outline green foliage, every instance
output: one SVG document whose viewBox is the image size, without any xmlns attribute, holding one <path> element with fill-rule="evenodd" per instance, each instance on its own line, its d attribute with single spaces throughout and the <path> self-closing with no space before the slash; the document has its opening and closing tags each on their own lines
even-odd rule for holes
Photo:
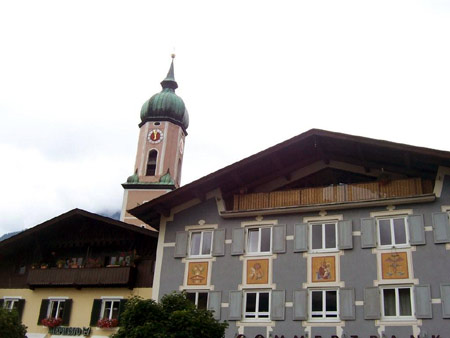
<svg viewBox="0 0 450 338">
<path fill-rule="evenodd" d="M 0 337 L 15 338 L 24 338 L 26 334 L 26 326 L 20 323 L 19 317 L 17 311 L 13 310 L 11 312 L 7 310 L 0 307 Z"/>
<path fill-rule="evenodd" d="M 111 338 L 198 338 L 202 337 L 215 338 L 224 338 L 225 330 L 228 326 L 228 323 L 221 323 L 215 320 L 211 312 L 197 309 L 194 304 L 186 298 L 186 293 L 175 293 L 164 296 L 159 304 L 152 300 L 146 300 L 136 297 L 130 299 L 127 303 L 125 311 L 122 314 L 120 320 L 120 330 Z"/>
</svg>

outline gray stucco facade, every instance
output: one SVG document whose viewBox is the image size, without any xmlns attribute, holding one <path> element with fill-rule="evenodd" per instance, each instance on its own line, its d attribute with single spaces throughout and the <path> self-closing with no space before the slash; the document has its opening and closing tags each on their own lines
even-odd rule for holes
<svg viewBox="0 0 450 338">
<path fill-rule="evenodd" d="M 418 337 L 433 337 L 450 337 L 450 319 L 443 308 L 450 294 L 442 294 L 440 286 L 450 283 L 450 245 L 445 243 L 435 244 L 433 214 L 445 212 L 450 204 L 450 176 L 445 176 L 441 195 L 431 202 L 411 204 L 353 208 L 308 213 L 269 215 L 260 217 L 224 218 L 220 216 L 215 199 L 211 198 L 175 213 L 162 224 L 160 241 L 163 237 L 161 268 L 156 298 L 173 291 L 186 290 L 190 292 L 215 292 L 219 300 L 220 320 L 230 322 L 226 337 L 236 337 L 239 333 L 252 338 L 259 334 L 265 337 L 345 337 L 355 336 L 362 337 Z M 423 229 L 425 237 L 425 244 L 385 248 L 361 248 L 361 219 L 386 217 L 390 215 L 401 217 L 411 215 L 423 215 Z M 319 222 L 323 219 L 328 223 L 340 220 L 350 221 L 352 248 L 343 250 L 337 249 L 324 252 L 314 252 L 310 248 L 305 251 L 295 252 L 295 225 Z M 263 226 L 285 225 L 285 252 L 252 255 L 245 251 L 242 255 L 232 254 L 233 238 L 233 229 L 257 228 L 259 224 Z M 378 302 L 383 297 L 384 288 L 407 287 L 412 304 L 412 314 L 407 318 L 397 317 L 393 319 L 383 315 L 382 303 L 378 304 L 380 311 L 378 318 L 367 319 L 366 307 L 371 298 L 364 298 L 368 287 L 380 289 Z M 225 229 L 224 254 L 201 257 L 189 257 L 189 252 L 183 257 L 174 257 L 178 239 L 176 235 L 185 232 L 189 243 L 191 231 Z M 294 295 L 295 291 L 305 291 L 307 299 L 311 297 L 311 291 L 337 290 L 338 299 L 343 289 L 351 290 L 355 294 L 349 309 L 340 308 L 337 318 L 311 318 L 311 303 L 297 304 Z M 282 308 L 275 310 L 276 320 L 272 318 L 275 309 L 270 309 L 271 315 L 267 318 L 245 320 L 245 292 L 266 291 L 270 293 L 275 290 L 285 291 Z M 330 281 L 314 281 L 312 261 L 314 257 L 333 257 L 335 264 Z M 261 284 L 253 284 L 248 281 L 248 261 L 254 259 L 268 260 L 268 281 Z M 383 254 L 394 254 L 407 259 L 403 266 L 404 274 L 391 279 L 383 270 Z M 188 283 L 189 263 L 208 262 L 207 281 L 197 285 Z M 230 311 L 236 310 L 229 295 L 241 291 L 242 303 L 238 304 L 240 319 L 230 319 Z M 294 309 L 301 307 L 306 311 L 306 317 L 294 321 Z M 345 313 L 350 314 L 350 319 L 344 320 L 339 317 Z M 421 287 L 425 292 L 417 296 L 416 290 Z M 425 308 L 424 312 L 417 314 L 418 308 Z M 272 231 L 272 250 L 274 244 Z M 429 285 L 430 295 L 426 291 Z M 275 306 L 272 298 L 271 307 Z"/>
</svg>

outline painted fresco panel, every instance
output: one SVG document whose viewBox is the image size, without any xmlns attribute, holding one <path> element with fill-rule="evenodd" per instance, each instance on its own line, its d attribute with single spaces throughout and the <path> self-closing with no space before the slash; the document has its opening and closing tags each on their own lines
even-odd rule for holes
<svg viewBox="0 0 450 338">
<path fill-rule="evenodd" d="M 187 285 L 207 285 L 208 275 L 208 262 L 189 262 L 188 272 Z"/>
<path fill-rule="evenodd" d="M 268 284 L 269 278 L 268 279 L 269 273 L 269 259 L 253 259 L 247 261 L 247 284 Z"/>
<path fill-rule="evenodd" d="M 332 282 L 336 281 L 336 275 L 335 256 L 326 256 L 322 257 L 312 257 L 312 282 Z"/>
<path fill-rule="evenodd" d="M 408 266 L 408 260 L 406 252 L 393 252 L 391 253 L 384 253 L 381 255 L 382 267 L 382 279 L 409 279 Z"/>
</svg>

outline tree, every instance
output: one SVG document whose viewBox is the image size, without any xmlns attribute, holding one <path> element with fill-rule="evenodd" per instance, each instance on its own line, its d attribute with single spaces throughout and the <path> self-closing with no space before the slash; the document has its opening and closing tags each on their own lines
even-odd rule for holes
<svg viewBox="0 0 450 338">
<path fill-rule="evenodd" d="M 9 311 L 1 307 L 0 308 L 0 337 L 17 338 L 24 338 L 26 334 L 26 327 L 20 322 L 17 310 Z"/>
<path fill-rule="evenodd" d="M 203 337 L 214 338 L 224 338 L 225 330 L 228 326 L 228 323 L 221 323 L 213 318 L 212 312 L 204 310 L 197 309 L 195 305 L 186 298 L 186 293 L 174 293 L 163 296 L 159 304 L 153 300 L 144 300 L 138 297 L 133 297 L 128 301 L 125 309 L 120 318 L 120 327 L 117 333 L 111 336 L 114 338 L 199 338 Z"/>
</svg>

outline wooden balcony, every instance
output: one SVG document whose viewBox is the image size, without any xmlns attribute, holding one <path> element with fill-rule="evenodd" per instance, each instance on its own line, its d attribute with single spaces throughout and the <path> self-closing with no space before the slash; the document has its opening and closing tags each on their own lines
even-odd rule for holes
<svg viewBox="0 0 450 338">
<path fill-rule="evenodd" d="M 28 275 L 27 282 L 30 288 L 41 287 L 103 287 L 107 286 L 116 287 L 122 286 L 133 287 L 135 278 L 135 269 L 131 267 L 107 267 L 105 268 L 91 268 L 63 269 L 54 268 L 46 269 L 38 269 L 30 270 Z"/>
<path fill-rule="evenodd" d="M 385 199 L 412 197 L 432 193 L 432 182 L 428 180 L 423 180 L 419 178 L 393 180 L 385 183 L 379 182 L 372 182 L 352 184 L 335 185 L 324 187 L 305 188 L 301 189 L 284 191 L 276 191 L 268 193 L 255 193 L 239 195 L 234 195 L 233 206 L 233 211 L 241 211 L 267 209 L 287 207 L 303 206 L 364 201 L 371 201 Z"/>
</svg>

